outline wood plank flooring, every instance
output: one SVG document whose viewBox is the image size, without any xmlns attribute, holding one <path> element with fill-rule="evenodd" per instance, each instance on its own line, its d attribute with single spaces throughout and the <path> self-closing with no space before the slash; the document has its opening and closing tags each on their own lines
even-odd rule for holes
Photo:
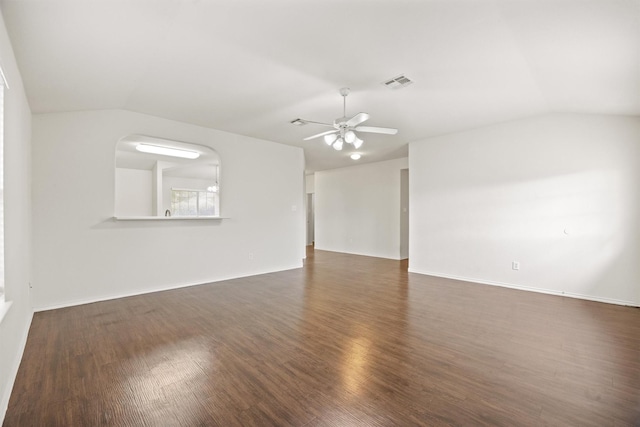
<svg viewBox="0 0 640 427">
<path fill-rule="evenodd" d="M 50 311 L 36 313 L 3 426 L 446 426 L 640 426 L 640 309 L 631 308 L 468 283 L 407 273 L 405 262 L 310 250 L 305 268 Z"/>
</svg>

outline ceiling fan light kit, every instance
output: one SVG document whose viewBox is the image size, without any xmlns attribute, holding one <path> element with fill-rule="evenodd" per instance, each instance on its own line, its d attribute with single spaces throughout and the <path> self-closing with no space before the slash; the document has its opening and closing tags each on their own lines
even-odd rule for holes
<svg viewBox="0 0 640 427">
<path fill-rule="evenodd" d="M 312 121 L 298 118 L 290 122 L 296 125 L 315 124 L 333 128 L 333 130 L 323 132 L 304 138 L 305 141 L 321 137 L 323 137 L 325 143 L 338 151 L 342 150 L 345 142 L 352 145 L 356 149 L 360 148 L 364 141 L 355 132 L 363 132 L 393 135 L 397 134 L 398 129 L 366 126 L 358 126 L 362 123 L 369 119 L 369 114 L 361 112 L 348 119 L 346 115 L 346 98 L 350 92 L 349 88 L 344 87 L 340 89 L 340 94 L 343 98 L 343 116 L 334 120 L 333 124 Z"/>
<path fill-rule="evenodd" d="M 352 144 L 357 138 L 354 132 L 350 130 L 350 131 L 345 132 L 345 136 L 344 139 L 346 143 Z"/>
<path fill-rule="evenodd" d="M 333 133 L 334 134 L 329 134 L 324 136 L 324 140 L 327 145 L 331 146 L 337 139 L 337 134 Z"/>
</svg>

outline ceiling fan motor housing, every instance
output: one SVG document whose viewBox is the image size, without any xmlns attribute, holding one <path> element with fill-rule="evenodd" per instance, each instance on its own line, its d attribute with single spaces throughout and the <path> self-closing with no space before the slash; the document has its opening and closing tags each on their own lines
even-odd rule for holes
<svg viewBox="0 0 640 427">
<path fill-rule="evenodd" d="M 348 118 L 346 117 L 341 117 L 334 120 L 334 125 L 337 129 L 344 130 L 348 128 L 347 122 Z"/>
</svg>

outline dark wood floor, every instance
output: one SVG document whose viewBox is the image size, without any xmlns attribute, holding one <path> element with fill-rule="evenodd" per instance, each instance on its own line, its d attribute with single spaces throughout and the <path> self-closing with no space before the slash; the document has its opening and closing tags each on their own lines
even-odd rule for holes
<svg viewBox="0 0 640 427">
<path fill-rule="evenodd" d="M 407 273 L 403 262 L 311 250 L 305 268 L 45 312 L 35 314 L 4 424 L 10 426 L 409 426 L 413 425 L 508 426 L 637 426 L 640 421 L 640 309 L 631 308 L 454 281 Z"/>
</svg>

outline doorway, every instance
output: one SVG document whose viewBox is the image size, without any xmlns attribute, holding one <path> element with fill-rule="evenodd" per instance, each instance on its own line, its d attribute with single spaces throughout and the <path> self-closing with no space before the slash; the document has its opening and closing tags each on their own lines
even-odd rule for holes
<svg viewBox="0 0 640 427">
<path fill-rule="evenodd" d="M 400 259 L 408 259 L 409 255 L 409 169 L 401 169 L 400 192 Z"/>
<path fill-rule="evenodd" d="M 307 238 L 306 242 L 307 246 L 314 244 L 314 215 L 315 193 L 307 193 L 307 201 L 306 206 L 307 204 L 306 221 L 306 232 Z"/>
</svg>

